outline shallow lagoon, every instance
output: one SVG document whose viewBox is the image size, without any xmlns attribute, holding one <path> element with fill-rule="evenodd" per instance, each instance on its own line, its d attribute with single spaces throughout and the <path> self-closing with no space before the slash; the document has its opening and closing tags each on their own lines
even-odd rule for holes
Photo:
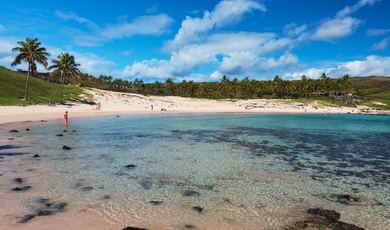
<svg viewBox="0 0 390 230">
<path fill-rule="evenodd" d="M 42 198 L 55 203 L 67 203 L 66 209 L 91 209 L 118 228 L 134 225 L 150 229 L 169 228 L 183 229 L 185 225 L 205 229 L 277 229 L 304 216 L 307 208 L 320 207 L 336 210 L 341 213 L 341 221 L 352 223 L 367 229 L 387 229 L 390 224 L 390 190 L 390 117 L 359 115 L 304 115 L 228 114 L 160 115 L 127 115 L 71 120 L 69 124 L 47 123 L 16 134 L 7 133 L 13 140 L 14 148 L 0 149 L 0 154 L 21 153 L 1 160 L 0 164 L 10 165 L 9 171 L 0 173 L 14 175 L 30 173 L 35 178 L 27 178 L 25 183 L 32 186 L 28 198 L 22 203 L 33 211 L 42 207 Z M 327 194 L 354 194 L 375 200 L 381 205 L 356 206 L 329 201 L 323 197 Z M 0 189 L 6 190 L 13 184 L 8 180 L 0 185 Z M 63 145 L 71 146 L 71 150 L 62 150 Z M 31 158 L 35 154 L 39 154 L 40 158 Z"/>
</svg>

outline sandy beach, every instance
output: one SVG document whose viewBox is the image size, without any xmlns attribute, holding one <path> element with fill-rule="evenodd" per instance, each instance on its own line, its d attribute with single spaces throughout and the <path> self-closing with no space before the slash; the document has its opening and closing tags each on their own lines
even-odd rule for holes
<svg viewBox="0 0 390 230">
<path fill-rule="evenodd" d="M 164 97 L 148 96 L 144 96 L 137 94 L 112 92 L 94 89 L 86 89 L 87 93 L 93 95 L 93 101 L 97 104 L 82 103 L 70 103 L 63 105 L 57 105 L 53 107 L 47 105 L 21 106 L 1 106 L 0 120 L 0 124 L 31 121 L 63 119 L 63 112 L 68 111 L 70 120 L 83 116 L 96 116 L 118 114 L 166 113 L 297 113 L 310 113 L 329 114 L 358 113 L 366 107 L 355 108 L 345 107 L 326 107 L 322 105 L 297 103 L 290 100 L 261 99 L 251 100 L 218 100 L 196 99 L 168 96 Z M 375 111 L 370 111 L 370 113 L 378 113 Z M 98 103 L 101 104 L 99 109 Z"/>
<path fill-rule="evenodd" d="M 93 103 L 71 103 L 63 105 L 50 106 L 46 105 L 37 105 L 25 107 L 17 106 L 2 106 L 0 116 L 0 132 L 7 133 L 11 129 L 37 124 L 41 121 L 59 121 L 63 122 L 63 115 L 65 111 L 69 111 L 69 120 L 76 119 L 80 117 L 91 117 L 109 115 L 131 114 L 192 113 L 190 114 L 203 113 L 287 113 L 302 114 L 307 113 L 332 114 L 359 113 L 362 108 L 332 107 L 323 107 L 315 105 L 307 105 L 286 100 L 222 100 L 218 101 L 214 100 L 194 99 L 166 96 L 168 97 L 141 96 L 137 94 L 110 92 L 88 88 L 87 93 L 93 95 Z M 16 223 L 15 216 L 22 216 L 28 213 L 22 203 L 25 195 L 21 193 L 0 192 L 0 230 L 49 229 L 113 229 L 111 223 L 103 221 L 98 214 L 92 210 L 83 209 L 70 211 L 42 218 L 37 218 L 24 224 Z M 4 181 L 12 181 L 14 176 L 5 174 L 0 178 Z M 9 140 L 1 137 L 0 146 L 4 146 L 9 145 Z M 213 229 L 212 223 L 208 223 L 203 229 Z M 198 227 L 202 227 L 201 223 Z"/>
</svg>

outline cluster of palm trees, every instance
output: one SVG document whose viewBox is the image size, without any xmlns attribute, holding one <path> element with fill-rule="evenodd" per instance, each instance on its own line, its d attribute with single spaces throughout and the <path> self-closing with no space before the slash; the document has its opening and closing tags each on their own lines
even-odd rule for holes
<svg viewBox="0 0 390 230">
<path fill-rule="evenodd" d="M 261 98 L 265 97 L 270 98 L 295 98 L 325 96 L 330 96 L 341 93 L 342 94 L 349 93 L 352 88 L 350 83 L 348 74 L 338 79 L 332 79 L 323 73 L 319 79 L 312 79 L 304 75 L 298 80 L 285 80 L 276 75 L 273 80 L 265 81 L 259 81 L 246 77 L 241 80 L 234 78 L 232 81 L 228 76 L 223 76 L 219 82 L 196 82 L 183 80 L 181 83 L 175 83 L 169 78 L 164 82 L 155 81 L 154 83 L 145 83 L 138 78 L 133 81 L 129 81 L 102 75 L 98 78 L 85 74 L 81 74 L 80 77 L 83 85 L 115 91 L 139 93 L 149 95 L 155 95 L 164 96 L 169 95 L 176 96 L 205 98 L 228 99 L 240 99 Z"/>
<path fill-rule="evenodd" d="M 347 93 L 351 91 L 351 87 L 348 74 L 338 79 L 332 79 L 323 73 L 319 79 L 312 79 L 304 75 L 298 80 L 285 80 L 276 75 L 273 80 L 265 81 L 252 80 L 246 77 L 241 80 L 235 78 L 232 80 L 226 76 L 223 76 L 220 82 L 197 82 L 183 80 L 181 83 L 174 83 L 169 77 L 164 83 L 156 81 L 153 83 L 144 83 L 142 79 L 137 78 L 133 81 L 129 81 L 102 75 L 97 78 L 91 75 L 81 73 L 77 67 L 81 65 L 75 62 L 74 56 L 62 52 L 56 59 L 52 60 L 54 64 L 48 67 L 47 58 L 50 54 L 46 50 L 36 38 L 26 38 L 26 41 L 18 41 L 19 47 L 12 48 L 12 51 L 19 52 L 11 66 L 18 65 L 23 61 L 28 63 L 28 67 L 25 94 L 24 100 L 28 99 L 28 80 L 37 70 L 35 62 L 42 64 L 48 70 L 54 69 L 51 75 L 60 77 L 61 81 L 61 85 L 60 102 L 62 99 L 64 82 L 68 77 L 73 76 L 78 82 L 85 86 L 101 88 L 108 90 L 137 93 L 162 96 L 167 95 L 188 97 L 209 98 L 240 99 L 261 98 L 265 97 L 270 98 L 295 98 L 316 96 L 323 95 L 330 96 L 336 93 Z"/>
<path fill-rule="evenodd" d="M 46 48 L 41 47 L 41 42 L 36 38 L 26 38 L 26 40 L 17 42 L 20 46 L 12 48 L 12 52 L 19 52 L 15 59 L 12 63 L 11 66 L 19 65 L 23 61 L 28 63 L 28 67 L 26 83 L 24 100 L 28 101 L 28 93 L 29 77 L 35 75 L 33 74 L 37 71 L 36 62 L 42 64 L 45 68 L 49 70 L 54 69 L 52 75 L 56 76 L 60 76 L 61 83 L 60 101 L 62 100 L 63 92 L 63 87 L 65 79 L 69 76 L 79 76 L 80 72 L 78 68 L 79 64 L 75 62 L 74 56 L 67 53 L 62 53 L 56 57 L 59 59 L 52 59 L 53 65 L 48 66 L 47 59 L 50 54 L 46 52 Z"/>
</svg>

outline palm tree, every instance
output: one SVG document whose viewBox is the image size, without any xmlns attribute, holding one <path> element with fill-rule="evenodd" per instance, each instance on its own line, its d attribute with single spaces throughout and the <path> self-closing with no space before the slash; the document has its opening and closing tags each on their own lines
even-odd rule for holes
<svg viewBox="0 0 390 230">
<path fill-rule="evenodd" d="M 53 72 L 54 75 L 60 74 L 61 78 L 62 86 L 61 84 L 60 102 L 62 99 L 63 91 L 63 87 L 65 80 L 67 76 L 75 76 L 75 77 L 79 76 L 80 72 L 80 71 L 77 67 L 81 65 L 77 63 L 76 63 L 73 55 L 70 55 L 66 52 L 59 55 L 56 57 L 59 59 L 54 59 L 51 61 L 55 64 L 51 66 L 50 65 L 49 70 L 55 68 Z"/>
<path fill-rule="evenodd" d="M 26 81 L 25 93 L 24 100 L 28 101 L 28 93 L 29 75 L 34 76 L 33 75 L 36 70 L 36 66 L 35 61 L 36 61 L 41 64 L 46 68 L 47 68 L 47 56 L 50 56 L 50 54 L 46 52 L 46 48 L 42 47 L 39 46 L 41 46 L 41 42 L 39 42 L 37 38 L 26 38 L 26 41 L 20 41 L 17 43 L 21 46 L 12 48 L 12 52 L 20 52 L 12 63 L 11 66 L 15 66 L 21 64 L 21 60 L 28 63 L 28 71 Z"/>
</svg>

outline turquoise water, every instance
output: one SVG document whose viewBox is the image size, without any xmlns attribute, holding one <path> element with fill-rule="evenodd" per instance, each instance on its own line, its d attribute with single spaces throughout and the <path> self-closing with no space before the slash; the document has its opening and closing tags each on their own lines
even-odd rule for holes
<svg viewBox="0 0 390 230">
<path fill-rule="evenodd" d="M 15 176 L 19 173 L 33 172 L 38 178 L 24 204 L 34 210 L 42 205 L 37 200 L 47 199 L 55 203 L 67 203 L 66 209 L 79 209 L 84 208 L 98 211 L 99 215 L 119 228 L 131 225 L 153 229 L 180 229 L 187 225 L 195 226 L 200 229 L 277 229 L 303 216 L 308 208 L 319 207 L 336 210 L 341 213 L 341 220 L 369 229 L 387 229 L 390 224 L 390 142 L 390 117 L 359 115 L 300 115 L 232 114 L 160 115 L 127 115 L 71 120 L 67 126 L 56 123 L 46 123 L 16 134 L 6 134 L 13 137 L 14 148 L 0 149 L 0 154 L 21 153 L 13 158 L 22 160 L 10 165 Z M 369 206 L 349 205 L 330 201 L 323 197 L 327 194 L 354 194 L 373 200 Z M 0 164 L 12 164 L 12 159 L 6 157 Z M 62 150 L 63 145 L 69 146 L 72 150 Z M 197 211 L 193 207 L 203 208 L 201 213 Z M 39 154 L 40 158 L 31 158 L 35 154 Z M 4 182 L 0 188 L 10 185 Z"/>
</svg>

